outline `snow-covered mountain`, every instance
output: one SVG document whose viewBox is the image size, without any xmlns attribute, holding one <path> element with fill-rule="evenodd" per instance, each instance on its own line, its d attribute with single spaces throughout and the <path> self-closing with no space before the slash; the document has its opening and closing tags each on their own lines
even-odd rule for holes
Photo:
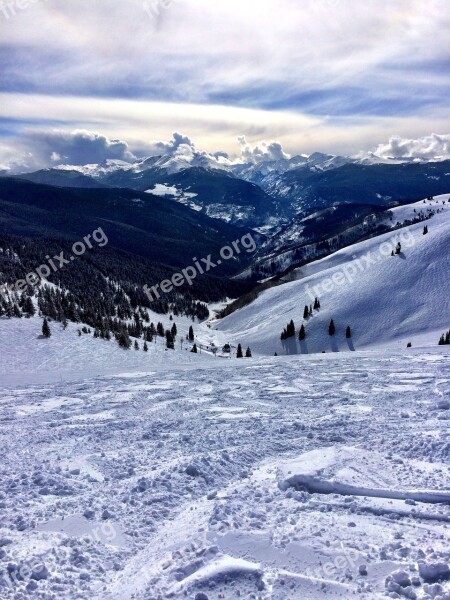
<svg viewBox="0 0 450 600">
<path fill-rule="evenodd" d="M 91 164 L 82 166 L 62 165 L 28 174 L 21 174 L 20 178 L 59 187 L 104 187 L 127 188 L 143 192 L 155 191 L 168 200 L 182 203 L 194 210 L 224 221 L 265 231 L 274 227 L 285 226 L 301 212 L 303 217 L 320 210 L 343 204 L 361 204 L 388 207 L 400 202 L 411 202 L 423 196 L 440 194 L 449 190 L 450 172 L 450 161 L 429 162 L 382 159 L 372 154 L 352 158 L 316 152 L 308 156 L 281 157 L 277 160 L 264 160 L 257 162 L 232 162 L 229 158 L 198 151 L 188 145 L 183 151 L 138 159 L 129 163 L 119 160 L 109 160 L 97 165 Z"/>
<path fill-rule="evenodd" d="M 296 280 L 265 291 L 252 303 L 224 318 L 218 325 L 218 329 L 228 334 L 231 340 L 244 340 L 257 352 L 265 355 L 343 351 L 392 345 L 398 348 L 406 347 L 406 343 L 436 345 L 441 334 L 449 329 L 450 309 L 450 202 L 447 194 L 430 201 L 423 201 L 393 209 L 391 224 L 411 222 L 421 213 L 428 219 L 345 248 L 321 260 L 313 262 L 294 272 Z M 296 337 L 281 343 L 280 334 L 292 318 L 296 327 Z M 319 297 L 321 307 L 307 319 L 303 319 L 304 306 L 313 304 L 315 297 Z M 328 334 L 328 327 L 331 319 L 335 321 L 336 333 L 333 337 Z M 306 330 L 306 339 L 299 342 L 298 335 L 302 322 Z M 402 246 L 400 254 L 391 255 L 399 240 Z M 348 340 L 345 335 L 347 326 L 351 327 L 352 337 Z M 429 233 L 423 236 L 424 225 L 428 225 Z"/>
</svg>

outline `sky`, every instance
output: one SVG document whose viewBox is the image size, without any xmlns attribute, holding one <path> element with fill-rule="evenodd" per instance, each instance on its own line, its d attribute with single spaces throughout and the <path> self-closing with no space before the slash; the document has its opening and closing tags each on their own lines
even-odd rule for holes
<svg viewBox="0 0 450 600">
<path fill-rule="evenodd" d="M 0 170 L 22 171 L 65 163 L 82 164 L 113 158 L 127 161 L 160 153 L 161 149 L 177 148 L 177 140 L 184 139 L 188 146 L 235 160 L 306 154 L 318 151 L 349 155 L 372 151 L 385 156 L 450 157 L 450 4 L 445 0 L 113 0 L 0 0 Z"/>
</svg>

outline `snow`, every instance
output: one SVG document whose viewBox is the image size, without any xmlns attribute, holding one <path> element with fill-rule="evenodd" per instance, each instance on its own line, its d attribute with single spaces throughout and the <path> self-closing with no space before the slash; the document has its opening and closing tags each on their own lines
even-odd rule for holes
<svg viewBox="0 0 450 600">
<path fill-rule="evenodd" d="M 450 468 L 449 420 L 441 420 L 438 405 L 450 392 L 450 354 L 447 346 L 391 353 L 379 351 L 245 359 L 226 362 L 204 356 L 195 363 L 172 362 L 164 351 L 150 355 L 147 371 L 109 374 L 72 382 L 65 372 L 56 383 L 0 384 L 0 441 L 3 459 L 0 468 L 0 597 L 14 600 L 31 592 L 37 597 L 112 599 L 184 598 L 286 600 L 331 598 L 373 600 L 390 594 L 422 600 L 449 597 Z M 83 352 L 104 343 L 85 336 Z M 128 351 L 135 362 L 138 352 Z"/>
<path fill-rule="evenodd" d="M 0 363 L 0 383 L 30 383 L 37 382 L 46 383 L 69 379 L 73 381 L 88 377 L 145 372 L 163 364 L 167 366 L 186 365 L 208 362 L 214 359 L 212 352 L 213 344 L 218 346 L 224 337 L 208 329 L 206 325 L 194 323 L 188 317 L 175 317 L 171 322 L 168 315 L 161 315 L 149 311 L 150 320 L 155 324 L 160 321 L 166 329 L 170 329 L 175 321 L 178 332 L 175 351 L 166 350 L 165 339 L 155 336 L 154 341 L 148 344 L 148 352 L 142 351 L 143 341 L 139 340 L 140 350 L 122 350 L 114 340 L 108 341 L 93 338 L 92 334 L 77 335 L 83 324 L 70 323 L 64 332 L 60 323 L 50 323 L 52 335 L 50 339 L 41 337 L 42 319 L 35 317 L 28 319 L 0 319 L 0 346 L 7 348 Z M 185 339 L 191 324 L 193 327 L 200 353 L 195 355 L 190 352 L 191 346 Z M 183 349 L 180 348 L 183 339 Z"/>
<path fill-rule="evenodd" d="M 439 198 L 441 211 L 426 222 L 430 234 L 422 236 L 423 222 L 352 246 L 296 271 L 296 280 L 264 292 L 255 302 L 224 319 L 195 323 L 185 317 L 150 314 L 150 320 L 179 330 L 175 350 L 167 351 L 161 337 L 147 351 L 122 350 L 115 343 L 76 333 L 83 325 L 50 323 L 52 338 L 41 338 L 41 318 L 0 319 L 0 597 L 5 600 L 62 598 L 103 600 L 189 598 L 200 600 L 292 600 L 409 598 L 419 600 L 449 600 L 450 589 L 450 347 L 436 345 L 441 334 L 449 328 L 450 234 L 449 209 Z M 320 294 L 322 308 L 307 320 L 305 345 L 293 339 L 282 347 L 278 335 L 292 317 L 299 327 L 307 299 L 306 285 L 316 286 L 370 254 L 379 259 L 352 274 L 354 279 Z M 240 360 L 220 353 L 225 343 L 251 345 L 253 358 Z M 379 245 L 403 233 L 403 256 L 380 255 Z M 394 209 L 393 222 L 412 218 L 421 203 Z M 201 353 L 192 354 L 184 340 L 191 324 Z M 331 317 L 336 321 L 337 335 L 331 339 L 326 331 Z M 342 330 L 350 323 L 354 336 L 346 341 Z"/>
<path fill-rule="evenodd" d="M 197 197 L 198 194 L 179 189 L 175 186 L 171 186 L 164 184 L 155 184 L 155 186 L 151 189 L 146 190 L 146 192 L 151 194 L 164 197 L 167 196 L 176 201 L 189 207 L 193 210 L 200 212 L 203 207 L 197 203 L 193 202 L 193 198 Z"/>
<path fill-rule="evenodd" d="M 146 190 L 146 193 L 148 193 L 159 196 L 167 196 L 165 195 L 174 196 L 179 196 L 179 190 L 174 186 L 169 186 L 165 184 L 157 184 L 151 189 Z"/>
<path fill-rule="evenodd" d="M 296 280 L 265 291 L 252 303 L 228 316 L 215 326 L 232 340 L 251 346 L 253 352 L 264 355 L 301 354 L 383 348 L 401 349 L 411 342 L 413 346 L 436 346 L 442 333 L 449 329 L 450 295 L 450 204 L 446 195 L 435 198 L 432 207 L 441 211 L 430 219 L 353 245 L 295 271 Z M 307 330 L 304 343 L 293 337 L 282 344 L 280 334 L 292 318 L 298 331 L 302 322 Z M 414 208 L 425 207 L 424 201 L 394 210 L 394 222 L 414 217 Z M 312 304 L 316 295 L 320 298 L 321 308 L 308 319 L 303 321 L 304 306 Z M 332 318 L 338 330 L 333 338 L 328 335 L 328 326 Z M 391 253 L 398 241 L 402 242 L 402 254 L 392 257 Z M 352 338 L 346 340 L 345 333 L 347 325 L 351 326 Z M 423 235 L 424 223 L 429 227 L 429 235 Z"/>
<path fill-rule="evenodd" d="M 305 489 L 312 493 L 331 494 L 338 494 L 348 496 L 365 496 L 371 498 L 377 498 L 407 500 L 416 500 L 423 503 L 450 503 L 450 491 L 434 490 L 399 489 L 397 477 L 390 477 L 388 461 L 379 454 L 365 451 L 352 447 L 340 446 L 342 447 L 330 446 L 330 447 L 314 450 L 303 455 L 295 461 L 290 461 L 279 469 L 279 485 L 281 490 L 286 490 L 290 487 L 297 489 Z M 440 479 L 441 469 L 437 467 L 436 480 Z M 446 478 L 450 478 L 450 472 L 446 469 Z M 363 463 L 365 470 L 360 470 Z"/>
</svg>

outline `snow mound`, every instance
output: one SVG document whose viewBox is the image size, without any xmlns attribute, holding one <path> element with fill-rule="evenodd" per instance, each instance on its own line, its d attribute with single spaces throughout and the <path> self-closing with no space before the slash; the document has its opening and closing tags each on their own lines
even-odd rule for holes
<svg viewBox="0 0 450 600">
<path fill-rule="evenodd" d="M 264 584 L 262 580 L 262 571 L 260 565 L 246 560 L 223 555 L 205 565 L 203 565 L 197 570 L 172 587 L 169 593 L 169 597 L 180 597 L 176 595 L 185 592 L 219 587 L 220 585 L 225 583 L 229 585 L 230 581 L 239 582 L 241 594 L 245 588 L 246 593 L 251 591 L 256 592 L 264 589 Z M 201 591 L 199 595 L 201 598 Z"/>
<path fill-rule="evenodd" d="M 291 487 L 300 490 L 305 490 L 310 493 L 327 494 L 338 494 L 348 496 L 361 496 L 377 498 L 404 500 L 411 500 L 427 503 L 445 503 L 450 502 L 450 490 L 425 490 L 403 489 L 398 488 L 399 481 L 397 472 L 390 462 L 379 454 L 351 447 L 340 447 L 332 446 L 327 448 L 321 448 L 302 455 L 294 461 L 290 461 L 279 467 L 277 475 L 280 489 L 284 491 Z"/>
</svg>

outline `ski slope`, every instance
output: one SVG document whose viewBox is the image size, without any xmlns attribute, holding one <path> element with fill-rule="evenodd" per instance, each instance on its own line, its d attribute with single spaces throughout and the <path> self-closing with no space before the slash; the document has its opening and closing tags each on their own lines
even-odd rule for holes
<svg viewBox="0 0 450 600">
<path fill-rule="evenodd" d="M 348 351 L 381 347 L 404 348 L 410 342 L 415 346 L 435 346 L 443 332 L 450 328 L 450 211 L 449 195 L 393 209 L 392 224 L 414 218 L 420 211 L 437 210 L 441 211 L 427 220 L 353 245 L 295 271 L 296 280 L 265 291 L 251 304 L 223 319 L 215 327 L 234 341 L 251 346 L 252 351 L 264 355 Z M 282 343 L 279 335 L 292 318 L 296 324 L 297 336 Z M 318 295 L 322 307 L 309 318 L 303 321 L 304 306 L 312 304 Z M 306 329 L 306 340 L 298 341 L 298 330 L 303 322 Z M 336 336 L 329 337 L 328 328 L 331 318 L 336 323 Z M 391 253 L 399 240 L 402 245 L 402 252 L 392 258 Z M 352 331 L 352 339 L 346 339 L 345 332 L 348 324 Z M 429 235 L 423 235 L 424 224 L 428 226 Z"/>
<path fill-rule="evenodd" d="M 143 352 L 143 339 L 138 340 L 140 350 L 136 351 L 133 347 L 129 350 L 121 349 L 114 339 L 108 341 L 94 338 L 92 333 L 79 336 L 78 332 L 84 325 L 69 322 L 66 331 L 59 322 L 50 322 L 52 335 L 48 340 L 42 337 L 42 318 L 38 317 L 17 319 L 0 319 L 0 383 L 16 384 L 31 383 L 46 383 L 58 381 L 73 381 L 96 376 L 116 375 L 122 373 L 137 373 L 181 365 L 192 366 L 209 362 L 214 359 L 211 349 L 213 343 L 218 341 L 216 333 L 208 329 L 206 325 L 194 323 L 188 317 L 175 317 L 172 322 L 168 315 L 161 315 L 148 310 L 150 319 L 155 325 L 160 321 L 167 330 L 176 322 L 178 331 L 174 350 L 166 350 L 165 338 L 155 336 L 153 342 L 148 344 L 148 352 Z M 192 345 L 184 338 L 192 324 L 199 353 L 194 355 L 190 351 Z"/>
<path fill-rule="evenodd" d="M 183 600 L 381 600 L 385 598 L 443 600 L 450 598 L 450 440 L 450 353 L 448 347 L 397 352 L 394 357 L 378 351 L 210 362 L 156 369 L 146 374 L 127 374 L 46 385 L 0 387 L 0 506 L 0 595 L 1 599 Z"/>
</svg>

